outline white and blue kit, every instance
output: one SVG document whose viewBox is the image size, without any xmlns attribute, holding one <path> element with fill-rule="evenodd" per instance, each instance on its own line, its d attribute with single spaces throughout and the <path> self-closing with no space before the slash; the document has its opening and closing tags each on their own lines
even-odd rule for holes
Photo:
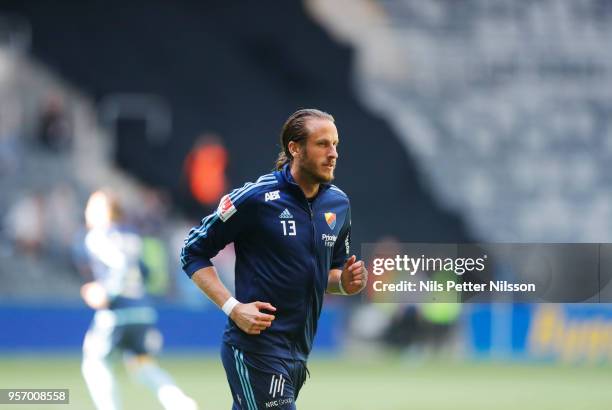
<svg viewBox="0 0 612 410">
<path fill-rule="evenodd" d="M 109 307 L 96 311 L 92 324 L 85 337 L 83 348 L 82 372 L 96 409 L 116 410 L 121 408 L 115 380 L 109 360 L 114 351 L 123 353 L 127 363 L 132 362 L 128 369 L 135 378 L 154 392 L 164 409 L 194 409 L 198 406 L 177 387 L 171 377 L 147 356 L 158 352 L 161 347 L 162 339 L 160 332 L 155 328 L 156 314 L 147 297 L 141 260 L 142 243 L 140 237 L 134 233 L 116 226 L 105 228 L 97 228 L 90 230 L 85 239 L 85 244 L 90 260 L 95 281 L 103 287 L 109 300 Z M 129 360 L 137 357 L 146 357 L 146 360 Z"/>
<path fill-rule="evenodd" d="M 182 267 L 190 277 L 199 269 L 212 266 L 211 259 L 230 242 L 234 242 L 236 256 L 235 279 L 236 298 L 243 303 L 257 301 L 268 302 L 277 308 L 271 327 L 256 335 L 248 335 L 228 319 L 223 339 L 222 355 L 235 400 L 234 407 L 248 409 L 262 407 L 272 399 L 279 400 L 280 391 L 274 394 L 272 375 L 278 380 L 282 374 L 283 396 L 288 392 L 296 396 L 303 380 L 295 380 L 298 372 L 302 377 L 305 371 L 291 370 L 298 364 L 304 365 L 311 350 L 327 284 L 330 269 L 341 269 L 349 256 L 351 219 L 349 199 L 345 193 L 332 184 L 321 184 L 316 196 L 309 201 L 291 175 L 288 164 L 280 170 L 263 176 L 254 183 L 249 183 L 223 197 L 217 211 L 203 219 L 201 224 L 190 231 L 181 254 Z M 267 356 L 275 359 L 266 362 L 286 363 L 283 367 L 270 365 L 270 374 L 259 366 L 264 380 L 254 380 L 255 369 L 249 372 L 249 364 Z M 242 375 L 232 384 L 233 374 Z"/>
<path fill-rule="evenodd" d="M 139 355 L 154 353 L 160 348 L 161 336 L 155 328 L 156 314 L 147 297 L 142 270 L 141 258 L 142 242 L 138 235 L 124 228 L 114 226 L 107 228 L 97 228 L 89 231 L 85 239 L 85 245 L 95 281 L 104 287 L 109 299 L 109 308 L 96 311 L 92 324 L 85 338 L 84 351 L 86 356 L 106 357 L 116 349 Z"/>
</svg>

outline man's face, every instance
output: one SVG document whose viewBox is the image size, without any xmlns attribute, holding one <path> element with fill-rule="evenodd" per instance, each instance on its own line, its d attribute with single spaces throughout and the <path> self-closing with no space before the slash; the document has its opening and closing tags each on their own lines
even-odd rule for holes
<svg viewBox="0 0 612 410">
<path fill-rule="evenodd" d="M 111 224 L 111 214 L 109 201 L 106 195 L 102 191 L 97 191 L 91 195 L 88 201 L 85 211 L 85 217 L 87 225 L 90 229 L 97 228 L 108 228 Z"/>
<path fill-rule="evenodd" d="M 303 175 L 317 183 L 330 183 L 334 178 L 334 172 L 338 156 L 337 147 L 339 140 L 337 130 L 333 122 L 325 119 L 313 118 L 307 120 L 306 126 L 310 132 L 303 146 L 298 143 L 299 155 L 294 157 L 297 165 Z"/>
</svg>

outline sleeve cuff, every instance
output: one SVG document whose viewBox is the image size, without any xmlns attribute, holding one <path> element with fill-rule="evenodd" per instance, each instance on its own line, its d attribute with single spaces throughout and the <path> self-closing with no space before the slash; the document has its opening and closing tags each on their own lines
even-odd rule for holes
<svg viewBox="0 0 612 410">
<path fill-rule="evenodd" d="M 195 272 L 203 268 L 213 266 L 212 262 L 208 259 L 199 259 L 190 262 L 183 267 L 184 272 L 186 273 L 189 278 L 191 278 Z"/>
<path fill-rule="evenodd" d="M 346 262 L 349 258 L 349 256 L 345 257 L 344 257 L 339 260 L 332 261 L 330 269 L 334 269 L 343 270 L 344 266 Z"/>
</svg>

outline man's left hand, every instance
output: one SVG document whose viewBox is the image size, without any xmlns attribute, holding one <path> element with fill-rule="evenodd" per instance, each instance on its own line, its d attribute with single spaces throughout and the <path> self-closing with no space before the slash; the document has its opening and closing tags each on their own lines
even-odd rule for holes
<svg viewBox="0 0 612 410">
<path fill-rule="evenodd" d="M 344 291 L 350 295 L 358 293 L 366 287 L 368 274 L 363 261 L 357 261 L 355 255 L 352 255 L 346 262 L 342 271 L 340 278 Z"/>
</svg>

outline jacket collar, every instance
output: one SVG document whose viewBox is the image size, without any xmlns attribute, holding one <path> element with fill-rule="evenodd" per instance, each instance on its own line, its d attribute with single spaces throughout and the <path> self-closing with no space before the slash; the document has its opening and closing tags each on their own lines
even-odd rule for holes
<svg viewBox="0 0 612 410">
<path fill-rule="evenodd" d="M 276 172 L 279 183 L 281 188 L 286 188 L 292 190 L 296 190 L 303 195 L 303 192 L 299 186 L 294 179 L 290 171 L 290 164 L 288 163 L 283 166 L 282 170 L 276 171 Z M 325 183 L 321 183 L 318 192 L 316 196 L 318 196 L 325 191 L 330 188 L 331 184 Z"/>
</svg>

